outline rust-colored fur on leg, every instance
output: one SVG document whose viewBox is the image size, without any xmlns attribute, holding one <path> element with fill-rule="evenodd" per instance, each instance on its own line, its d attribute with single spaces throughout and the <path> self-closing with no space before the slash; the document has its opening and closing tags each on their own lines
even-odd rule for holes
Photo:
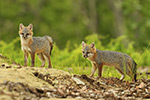
<svg viewBox="0 0 150 100">
<path fill-rule="evenodd" d="M 34 67 L 35 61 L 35 53 L 31 53 L 31 67 Z"/>
<path fill-rule="evenodd" d="M 102 74 L 102 70 L 103 66 L 101 63 L 98 67 L 98 77 L 101 78 Z"/>
</svg>

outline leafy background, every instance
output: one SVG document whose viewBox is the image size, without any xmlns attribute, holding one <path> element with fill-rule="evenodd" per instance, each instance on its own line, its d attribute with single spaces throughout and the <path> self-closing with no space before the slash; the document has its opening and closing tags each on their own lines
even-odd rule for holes
<svg viewBox="0 0 150 100">
<path fill-rule="evenodd" d="M 84 39 L 89 45 L 91 42 L 95 42 L 97 48 L 101 50 L 110 50 L 122 52 L 126 53 L 132 57 L 137 63 L 139 68 L 140 67 L 150 66 L 150 43 L 149 45 L 150 39 L 149 40 L 150 34 L 150 0 L 95 0 L 4 0 L 0 0 L 0 53 L 17 62 L 18 63 L 23 65 L 23 53 L 20 48 L 20 39 L 18 34 L 19 24 L 22 23 L 26 26 L 32 23 L 34 28 L 34 36 L 41 36 L 48 35 L 52 37 L 55 43 L 54 49 L 52 52 L 52 62 L 53 68 L 56 68 L 66 70 L 72 73 L 83 74 L 89 74 L 91 69 L 91 65 L 89 61 L 83 58 L 81 52 L 81 43 Z M 118 76 L 119 74 L 114 73 L 114 68 L 104 67 L 104 71 L 103 76 Z M 36 66 L 40 66 L 40 62 L 36 56 Z M 30 66 L 30 59 L 29 64 Z"/>
</svg>

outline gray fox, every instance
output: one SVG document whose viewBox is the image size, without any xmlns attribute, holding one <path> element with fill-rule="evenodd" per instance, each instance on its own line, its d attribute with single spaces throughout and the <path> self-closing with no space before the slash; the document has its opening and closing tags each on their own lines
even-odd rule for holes
<svg viewBox="0 0 150 100">
<path fill-rule="evenodd" d="M 84 57 L 91 61 L 92 65 L 93 65 L 92 70 L 90 76 L 92 77 L 94 74 L 97 68 L 98 68 L 98 75 L 99 77 L 97 78 L 100 78 L 102 74 L 102 69 L 103 65 L 114 66 L 117 70 L 122 76 L 121 76 L 120 80 L 123 80 L 125 78 L 125 74 L 126 74 L 131 77 L 133 81 L 136 81 L 136 67 L 137 65 L 133 59 L 129 56 L 127 54 L 113 51 L 102 51 L 95 48 L 95 46 L 94 41 L 92 44 L 88 45 L 83 41 L 82 42 L 82 53 L 83 57 Z"/>
<path fill-rule="evenodd" d="M 50 58 L 51 52 L 53 48 L 53 42 L 52 38 L 48 36 L 40 37 L 33 37 L 33 26 L 34 25 L 30 24 L 26 27 L 21 23 L 19 26 L 19 33 L 21 41 L 21 47 L 24 53 L 24 66 L 27 66 L 28 55 L 30 52 L 31 58 L 31 64 L 32 62 L 31 66 L 33 67 L 35 62 L 35 53 L 37 53 L 37 54 L 40 59 L 42 63 L 41 67 L 44 67 L 45 65 L 45 57 L 47 58 L 48 62 L 48 67 L 50 68 L 52 67 Z"/>
</svg>

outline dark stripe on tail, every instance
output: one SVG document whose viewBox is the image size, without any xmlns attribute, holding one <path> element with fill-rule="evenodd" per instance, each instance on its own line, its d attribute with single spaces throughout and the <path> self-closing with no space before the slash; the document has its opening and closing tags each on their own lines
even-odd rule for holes
<svg viewBox="0 0 150 100">
<path fill-rule="evenodd" d="M 136 77 L 137 79 L 137 72 L 136 74 L 137 70 L 137 65 L 135 61 L 133 61 L 133 71 L 134 79 L 135 83 L 137 80 Z"/>
<path fill-rule="evenodd" d="M 50 49 L 50 56 L 53 49 L 53 45 L 54 44 L 50 43 L 51 48 Z"/>
</svg>

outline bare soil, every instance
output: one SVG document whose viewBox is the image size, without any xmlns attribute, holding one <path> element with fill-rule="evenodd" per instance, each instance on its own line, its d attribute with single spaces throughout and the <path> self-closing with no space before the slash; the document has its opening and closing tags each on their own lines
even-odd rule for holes
<svg viewBox="0 0 150 100">
<path fill-rule="evenodd" d="M 140 100 L 145 99 L 150 99 L 150 79 L 140 79 L 136 82 L 122 81 L 117 78 L 112 77 L 108 78 L 106 78 L 102 77 L 101 79 L 91 78 L 85 75 L 73 75 L 67 72 L 61 70 L 44 68 L 30 67 L 25 67 L 15 64 L 9 64 L 4 61 L 6 61 L 4 57 L 0 56 L 0 100 L 59 100 L 66 99 L 64 100 L 85 99 L 94 99 L 99 100 L 97 99 L 118 100 L 132 100 L 136 99 Z"/>
</svg>

